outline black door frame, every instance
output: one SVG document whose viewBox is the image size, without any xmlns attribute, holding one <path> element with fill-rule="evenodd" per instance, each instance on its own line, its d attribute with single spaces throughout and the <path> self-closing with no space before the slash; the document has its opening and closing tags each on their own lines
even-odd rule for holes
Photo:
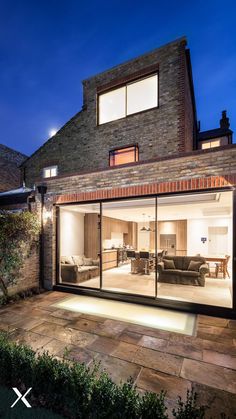
<svg viewBox="0 0 236 419">
<path fill-rule="evenodd" d="M 220 188 L 211 188 L 199 190 L 180 191 L 171 193 L 170 192 L 158 194 L 133 196 L 100 200 L 95 200 L 76 202 L 65 203 L 60 205 L 56 204 L 56 278 L 57 284 L 52 288 L 55 290 L 77 294 L 87 295 L 139 304 L 148 305 L 184 311 L 192 313 L 204 314 L 213 316 L 231 318 L 236 319 L 236 189 L 233 187 L 224 187 Z M 232 266 L 233 270 L 232 287 L 232 299 L 233 301 L 232 308 L 215 306 L 197 303 L 188 302 L 184 302 L 176 300 L 169 300 L 157 297 L 157 269 L 155 276 L 155 296 L 144 296 L 136 294 L 105 290 L 102 289 L 102 203 L 115 201 L 151 198 L 155 198 L 155 228 L 157 231 L 157 214 L 158 208 L 157 199 L 166 196 L 209 193 L 219 193 L 226 191 L 233 191 L 233 216 L 232 220 L 233 224 Z M 60 207 L 64 206 L 90 204 L 93 203 L 100 204 L 100 288 L 81 287 L 73 284 L 67 285 L 59 284 L 60 274 L 60 251 L 59 247 L 60 241 Z M 155 254 L 157 251 L 157 236 L 155 233 Z"/>
</svg>

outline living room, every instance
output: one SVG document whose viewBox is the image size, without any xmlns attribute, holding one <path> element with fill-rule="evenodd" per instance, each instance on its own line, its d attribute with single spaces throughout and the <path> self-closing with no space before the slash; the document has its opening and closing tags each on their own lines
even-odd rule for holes
<svg viewBox="0 0 236 419">
<path fill-rule="evenodd" d="M 232 191 L 223 191 L 219 193 L 214 192 L 157 197 L 116 200 L 100 203 L 60 206 L 60 213 L 60 279 L 61 283 L 85 288 L 100 289 L 115 293 L 124 293 L 218 306 L 232 307 Z M 200 262 L 195 273 L 189 269 L 190 262 Z M 174 267 L 168 267 L 167 260 L 174 261 Z M 163 275 L 161 269 L 162 265 L 164 270 Z"/>
</svg>

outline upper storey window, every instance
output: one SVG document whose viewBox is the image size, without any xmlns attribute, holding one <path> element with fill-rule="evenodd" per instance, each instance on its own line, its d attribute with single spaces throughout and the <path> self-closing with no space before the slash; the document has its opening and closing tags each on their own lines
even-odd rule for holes
<svg viewBox="0 0 236 419">
<path fill-rule="evenodd" d="M 139 146 L 135 145 L 133 146 L 127 147 L 114 150 L 110 151 L 109 154 L 109 165 L 112 166 L 116 166 L 130 163 L 137 162 L 139 158 L 139 152 L 138 147 Z"/>
<path fill-rule="evenodd" d="M 58 170 L 58 166 L 49 166 L 51 167 L 47 167 L 43 169 L 43 177 L 45 178 L 49 178 L 57 176 Z"/>
<path fill-rule="evenodd" d="M 212 140 L 208 141 L 202 141 L 201 144 L 201 149 L 205 149 L 219 147 L 221 144 L 220 140 Z"/>
<path fill-rule="evenodd" d="M 158 106 L 158 75 L 156 74 L 128 83 L 124 86 L 117 88 L 105 93 L 100 94 L 98 98 L 98 108 L 99 112 L 98 117 L 98 123 L 102 124 L 122 118 L 145 110 L 154 108 Z"/>
</svg>

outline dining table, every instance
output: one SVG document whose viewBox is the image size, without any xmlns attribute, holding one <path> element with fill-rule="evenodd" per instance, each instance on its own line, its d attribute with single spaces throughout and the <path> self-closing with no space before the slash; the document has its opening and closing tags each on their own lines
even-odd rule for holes
<svg viewBox="0 0 236 419">
<path fill-rule="evenodd" d="M 226 278 L 227 270 L 227 260 L 226 256 L 222 255 L 205 255 L 207 256 L 203 256 L 206 260 L 206 262 L 213 262 L 220 263 L 222 267 L 223 276 L 224 280 Z M 218 271 L 216 271 L 216 277 L 218 277 Z"/>
</svg>

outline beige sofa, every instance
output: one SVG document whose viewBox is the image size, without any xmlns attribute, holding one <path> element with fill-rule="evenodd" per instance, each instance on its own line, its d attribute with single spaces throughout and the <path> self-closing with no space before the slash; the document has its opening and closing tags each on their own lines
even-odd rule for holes
<svg viewBox="0 0 236 419">
<path fill-rule="evenodd" d="M 205 275 L 209 272 L 209 268 L 204 258 L 196 256 L 165 256 L 162 261 L 157 264 L 158 278 L 158 282 L 171 283 L 175 284 L 190 285 L 205 286 Z M 168 267 L 168 261 L 174 261 L 174 267 Z M 190 261 L 197 263 L 192 263 L 192 269 L 191 269 Z"/>
<path fill-rule="evenodd" d="M 63 282 L 76 283 L 80 283 L 84 281 L 88 280 L 97 276 L 99 276 L 99 259 L 95 260 L 91 258 L 87 258 L 83 255 L 73 255 L 71 256 L 61 256 L 61 281 Z"/>
</svg>

